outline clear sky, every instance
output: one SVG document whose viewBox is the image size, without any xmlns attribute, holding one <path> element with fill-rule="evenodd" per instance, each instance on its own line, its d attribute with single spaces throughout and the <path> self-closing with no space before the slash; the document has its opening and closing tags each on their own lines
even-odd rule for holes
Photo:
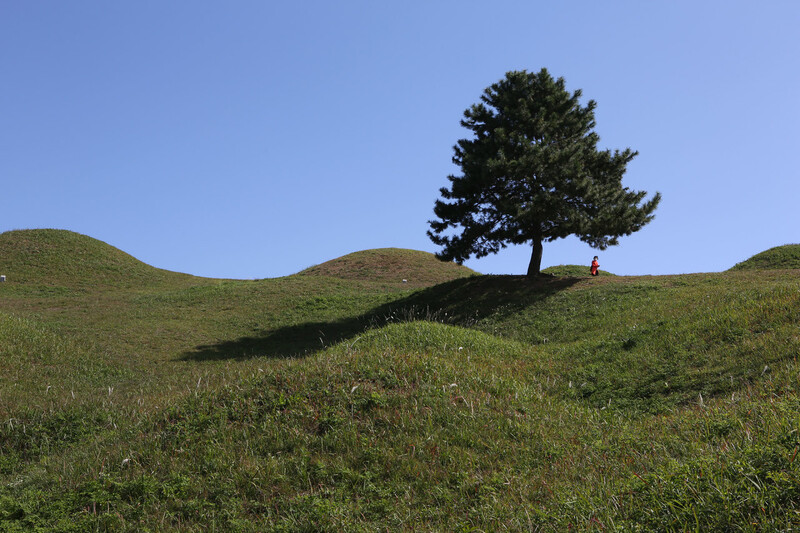
<svg viewBox="0 0 800 533">
<path fill-rule="evenodd" d="M 64 228 L 98 238 L 156 267 L 210 277 L 259 278 L 283 276 L 354 251 L 387 246 L 437 251 L 425 234 L 439 190 L 458 169 L 451 163 L 453 144 L 470 133 L 458 125 L 464 111 L 509 70 L 547 70 L 597 103 L 596 128 L 602 148 L 639 150 L 622 184 L 664 196 L 653 223 L 602 253 L 572 238 L 545 245 L 542 265 L 587 264 L 596 253 L 602 268 L 618 274 L 665 274 L 720 271 L 772 246 L 800 242 L 800 36 L 800 1 L 711 0 L 542 2 L 497 0 L 311 1 L 125 1 L 0 2 L 0 231 L 29 228 Z M 525 245 L 465 264 L 483 273 L 524 274 L 531 251 Z"/>
</svg>

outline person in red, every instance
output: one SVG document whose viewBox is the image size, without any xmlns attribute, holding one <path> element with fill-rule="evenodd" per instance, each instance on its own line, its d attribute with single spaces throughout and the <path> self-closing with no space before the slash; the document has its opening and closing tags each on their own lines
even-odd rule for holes
<svg viewBox="0 0 800 533">
<path fill-rule="evenodd" d="M 598 256 L 594 256 L 594 257 L 591 264 L 591 269 L 590 271 L 592 276 L 597 276 L 599 267 Z"/>
</svg>

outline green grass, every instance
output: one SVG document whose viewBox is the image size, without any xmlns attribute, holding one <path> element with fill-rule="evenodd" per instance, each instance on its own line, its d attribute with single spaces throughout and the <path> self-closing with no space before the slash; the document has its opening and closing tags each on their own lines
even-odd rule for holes
<svg viewBox="0 0 800 533">
<path fill-rule="evenodd" d="M 742 270 L 786 269 L 800 269 L 800 244 L 790 244 L 776 247 L 775 247 L 755 255 L 747 260 L 737 264 L 729 270 L 735 271 Z"/>
<path fill-rule="evenodd" d="M 27 284 L 35 290 L 65 293 L 102 287 L 129 288 L 146 285 L 164 285 L 180 283 L 190 283 L 197 278 L 154 268 L 103 242 L 70 231 L 47 229 L 10 231 L 0 234 L 0 272 L 7 276 L 12 285 Z"/>
<path fill-rule="evenodd" d="M 406 288 L 416 288 L 428 286 L 453 279 L 476 275 L 474 271 L 452 262 L 441 262 L 433 254 L 413 250 L 393 248 L 385 248 L 356 252 L 309 268 L 299 273 L 300 276 L 321 276 L 345 279 L 389 283 L 396 286 L 401 284 Z"/>
<path fill-rule="evenodd" d="M 584 277 L 590 276 L 590 266 L 576 265 L 559 265 L 557 266 L 553 266 L 542 270 L 543 273 L 555 276 Z M 599 269 L 597 274 L 600 276 L 614 276 L 612 273 Z"/>
<path fill-rule="evenodd" d="M 756 270 L 674 276 L 557 276 L 534 279 L 514 276 L 477 276 L 410 251 L 384 250 L 355 254 L 287 278 L 253 281 L 211 280 L 156 270 L 87 237 L 47 230 L 1 234 L 3 270 L 10 278 L 0 289 L 0 531 L 335 531 L 412 530 L 465 531 L 788 531 L 800 528 L 800 366 L 800 279 L 790 270 Z M 94 270 L 85 266 L 107 261 L 116 266 Z M 48 274 L 49 269 L 83 274 L 78 275 Z"/>
</svg>

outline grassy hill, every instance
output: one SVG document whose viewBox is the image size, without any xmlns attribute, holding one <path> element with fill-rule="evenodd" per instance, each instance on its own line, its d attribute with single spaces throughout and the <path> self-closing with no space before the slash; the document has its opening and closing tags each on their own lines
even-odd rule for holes
<svg viewBox="0 0 800 533">
<path fill-rule="evenodd" d="M 76 233 L 63 230 L 44 229 L 10 231 L 0 234 L 0 271 L 12 282 L 51 287 L 57 286 L 75 288 L 93 286 L 131 287 L 142 284 L 163 283 L 173 283 L 179 280 L 189 280 L 191 276 L 156 269 L 101 241 Z"/>
<path fill-rule="evenodd" d="M 24 237 L 28 246 L 4 248 L 9 280 L 0 289 L 0 531 L 133 531 L 504 530 L 776 531 L 800 528 L 800 404 L 797 356 L 800 351 L 800 279 L 782 269 L 671 276 L 541 277 L 481 276 L 437 262 L 421 252 L 382 250 L 353 254 L 286 278 L 252 281 L 214 280 L 158 271 L 90 238 L 48 231 L 0 236 L 0 243 Z M 42 265 L 84 276 L 50 279 Z M 135 284 L 121 271 L 151 282 Z"/>
<path fill-rule="evenodd" d="M 452 262 L 441 262 L 433 254 L 413 250 L 393 248 L 384 248 L 357 252 L 308 268 L 298 274 L 306 276 L 325 276 L 353 280 L 390 282 L 395 284 L 406 283 L 411 287 L 428 286 L 458 278 L 476 275 L 474 271 Z"/>
<path fill-rule="evenodd" d="M 781 246 L 774 247 L 758 254 L 734 266 L 730 270 L 734 271 L 743 270 L 787 269 L 800 269 L 800 244 L 790 244 Z"/>
<path fill-rule="evenodd" d="M 558 276 L 583 277 L 589 276 L 590 267 L 587 265 L 559 265 L 557 266 L 553 266 L 542 270 L 543 273 Z M 614 274 L 601 269 L 597 272 L 599 276 L 613 276 Z"/>
</svg>

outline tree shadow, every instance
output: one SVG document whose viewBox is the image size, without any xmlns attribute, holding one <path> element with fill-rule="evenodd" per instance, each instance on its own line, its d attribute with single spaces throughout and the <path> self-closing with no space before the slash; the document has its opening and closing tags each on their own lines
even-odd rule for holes
<svg viewBox="0 0 800 533">
<path fill-rule="evenodd" d="M 541 276 L 536 278 L 521 276 L 499 276 L 488 275 L 457 279 L 415 292 L 406 297 L 377 307 L 363 314 L 332 321 L 309 322 L 278 328 L 258 337 L 247 337 L 198 346 L 182 355 L 179 359 L 186 361 L 241 360 L 257 357 L 284 358 L 310 355 L 342 341 L 355 337 L 367 330 L 391 323 L 419 320 L 434 321 L 467 327 L 473 326 L 484 318 L 493 315 L 501 319 L 541 302 L 578 282 L 582 278 Z"/>
</svg>

